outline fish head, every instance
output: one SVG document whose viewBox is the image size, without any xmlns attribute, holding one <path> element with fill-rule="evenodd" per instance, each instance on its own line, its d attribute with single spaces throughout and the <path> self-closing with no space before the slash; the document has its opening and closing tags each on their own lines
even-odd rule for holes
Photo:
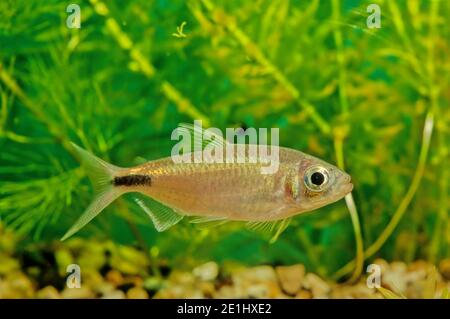
<svg viewBox="0 0 450 319">
<path fill-rule="evenodd" d="M 353 187 L 350 175 L 330 164 L 321 160 L 311 156 L 308 156 L 300 162 L 300 166 L 298 172 L 298 193 L 297 202 L 301 207 L 303 211 L 308 211 L 319 208 L 339 200 L 352 191 Z"/>
</svg>

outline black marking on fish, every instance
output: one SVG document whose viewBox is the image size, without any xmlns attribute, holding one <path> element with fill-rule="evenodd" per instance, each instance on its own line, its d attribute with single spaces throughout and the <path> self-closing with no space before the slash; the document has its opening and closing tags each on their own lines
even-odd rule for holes
<svg viewBox="0 0 450 319">
<path fill-rule="evenodd" d="M 151 186 L 151 177 L 147 175 L 127 175 L 125 176 L 121 176 L 115 177 L 113 181 L 112 182 L 114 186 Z"/>
</svg>

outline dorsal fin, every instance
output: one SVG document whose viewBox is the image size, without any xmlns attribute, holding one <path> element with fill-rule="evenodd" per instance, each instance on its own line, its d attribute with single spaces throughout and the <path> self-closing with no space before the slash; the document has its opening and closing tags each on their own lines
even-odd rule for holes
<svg viewBox="0 0 450 319">
<path fill-rule="evenodd" d="M 190 132 L 193 139 L 194 143 L 197 143 L 202 146 L 202 150 L 208 145 L 212 146 L 223 147 L 228 143 L 223 137 L 222 133 L 219 129 L 213 128 L 203 129 L 201 126 L 188 123 L 181 123 L 177 129 L 186 130 Z"/>
</svg>

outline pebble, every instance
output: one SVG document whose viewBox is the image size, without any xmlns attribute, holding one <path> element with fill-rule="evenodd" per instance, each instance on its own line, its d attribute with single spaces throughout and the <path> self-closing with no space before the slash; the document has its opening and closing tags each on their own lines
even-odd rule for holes
<svg viewBox="0 0 450 319">
<path fill-rule="evenodd" d="M 299 263 L 298 265 L 286 266 L 280 266 L 276 267 L 276 271 L 281 287 L 286 293 L 290 295 L 294 295 L 300 290 L 305 274 L 305 267 Z"/>
<path fill-rule="evenodd" d="M 313 296 L 311 292 L 307 290 L 301 289 L 303 290 L 298 291 L 295 297 L 295 298 L 300 299 L 311 299 Z"/>
<path fill-rule="evenodd" d="M 13 271 L 17 271 L 20 270 L 20 266 L 18 261 L 17 260 L 13 258 L 3 254 L 0 251 L 0 275 L 7 274 Z"/>
<path fill-rule="evenodd" d="M 106 280 L 113 284 L 113 285 L 118 286 L 122 284 L 123 284 L 124 280 L 122 273 L 117 270 L 110 270 L 106 275 Z"/>
<path fill-rule="evenodd" d="M 244 281 L 256 283 L 263 281 L 270 281 L 277 282 L 277 277 L 275 271 L 272 267 L 263 265 L 265 266 L 259 266 L 246 269 L 238 271 L 232 275 L 233 281 L 238 283 Z"/>
<path fill-rule="evenodd" d="M 10 290 L 13 294 L 11 298 L 31 298 L 33 295 L 34 289 L 34 285 L 29 278 L 24 275 L 24 274 L 20 272 L 16 272 L 11 275 L 7 276 L 9 282 Z"/>
<path fill-rule="evenodd" d="M 104 279 L 98 271 L 91 269 L 87 269 L 83 271 L 82 272 L 82 280 L 83 284 L 89 287 L 96 287 L 100 285 L 104 282 Z"/>
<path fill-rule="evenodd" d="M 270 266 L 262 265 L 264 266 L 260 266 L 237 270 L 231 274 L 233 285 L 237 287 L 235 291 L 237 298 L 273 298 L 282 295 L 280 287 L 279 288 L 277 277 L 274 269 Z"/>
<path fill-rule="evenodd" d="M 131 288 L 127 291 L 126 296 L 129 299 L 148 299 L 149 297 L 148 293 L 142 288 L 138 287 L 135 287 Z"/>
<path fill-rule="evenodd" d="M 440 272 L 445 279 L 450 280 L 450 259 L 443 259 L 439 264 L 439 268 Z"/>
<path fill-rule="evenodd" d="M 173 270 L 169 277 L 169 282 L 178 283 L 176 284 L 190 285 L 194 284 L 196 280 L 192 274 L 188 272 L 179 271 Z"/>
<path fill-rule="evenodd" d="M 219 268 L 216 262 L 208 262 L 207 263 L 200 265 L 193 269 L 193 275 L 197 278 L 204 281 L 209 281 L 213 280 L 217 278 L 219 272 Z"/>
<path fill-rule="evenodd" d="M 102 299 L 125 299 L 126 297 L 125 293 L 123 291 L 119 290 L 113 290 L 102 296 Z"/>
<path fill-rule="evenodd" d="M 43 299 L 59 299 L 61 298 L 60 294 L 56 288 L 52 286 L 46 286 L 38 291 L 36 294 L 36 298 Z"/>
<path fill-rule="evenodd" d="M 211 282 L 201 282 L 199 285 L 201 291 L 204 296 L 211 298 L 215 293 L 215 287 L 213 283 Z"/>
<path fill-rule="evenodd" d="M 216 292 L 214 297 L 217 298 L 223 299 L 240 298 L 244 298 L 246 294 L 245 293 L 240 287 L 232 286 L 221 286 Z"/>
<path fill-rule="evenodd" d="M 61 296 L 62 298 L 67 299 L 90 299 L 95 297 L 95 295 L 92 290 L 86 287 L 83 286 L 79 288 L 67 288 L 67 287 L 62 291 Z"/>
<path fill-rule="evenodd" d="M 115 290 L 115 286 L 112 283 L 108 282 L 102 282 L 101 284 L 95 287 L 95 291 L 101 296 L 102 296 L 106 295 Z"/>
<path fill-rule="evenodd" d="M 153 276 L 148 275 L 148 260 L 144 254 L 135 248 L 116 245 L 109 241 L 104 243 L 97 242 L 92 248 L 86 249 L 91 243 L 81 239 L 70 240 L 62 246 L 54 246 L 56 266 L 63 281 L 66 275 L 65 263 L 82 263 L 82 288 L 64 288 L 61 292 L 41 279 L 48 270 L 39 265 L 32 265 L 23 270 L 19 260 L 13 254 L 16 246 L 0 237 L 0 298 L 39 298 L 43 299 L 62 298 L 81 299 L 85 298 L 132 299 L 150 299 L 149 290 L 154 298 L 296 298 L 300 299 L 321 298 L 385 298 L 377 289 L 367 287 L 365 276 L 355 285 L 330 283 L 313 273 L 306 273 L 304 265 L 298 264 L 275 267 L 264 265 L 246 268 L 237 262 L 218 264 L 212 261 L 201 264 L 189 271 L 170 269 L 169 278 Z M 395 293 L 400 293 L 409 298 L 441 298 L 450 293 L 450 259 L 441 260 L 438 266 L 439 273 L 435 272 L 435 266 L 424 260 L 418 260 L 407 265 L 402 262 L 388 262 L 383 259 L 376 259 L 373 263 L 381 266 L 381 278 L 383 287 Z M 105 265 L 110 269 L 105 275 L 102 270 Z M 90 255 L 95 253 L 98 257 L 90 259 Z M 108 258 L 106 251 L 111 252 Z"/>
<path fill-rule="evenodd" d="M 162 289 L 155 294 L 154 298 L 157 299 L 200 299 L 205 298 L 205 297 L 201 291 L 190 286 L 174 285 L 171 286 L 166 288 Z"/>
<path fill-rule="evenodd" d="M 395 262 L 393 267 L 391 266 L 389 270 L 382 272 L 381 278 L 383 286 L 397 293 L 405 293 L 407 286 L 407 282 L 405 277 L 406 271 L 406 265 L 400 266 L 395 266 Z"/>
<path fill-rule="evenodd" d="M 269 298 L 269 289 L 267 285 L 263 284 L 255 284 L 257 285 L 252 285 L 248 287 L 247 288 L 247 293 L 249 298 L 258 298 L 260 299 L 265 298 Z"/>
<path fill-rule="evenodd" d="M 111 265 L 113 268 L 118 270 L 122 273 L 128 275 L 142 275 L 144 271 L 143 270 L 148 268 L 149 264 L 148 258 L 145 254 L 140 251 L 133 248 L 121 245 L 115 245 L 112 252 L 111 261 Z"/>
<path fill-rule="evenodd" d="M 332 290 L 330 297 L 333 298 L 345 299 L 347 298 L 366 299 L 370 298 L 371 299 L 377 299 L 382 297 L 375 288 L 369 288 L 365 281 L 352 285 L 336 285 Z"/>
<path fill-rule="evenodd" d="M 312 292 L 313 298 L 327 298 L 330 291 L 330 287 L 323 279 L 316 275 L 312 273 L 307 273 L 303 282 L 303 287 L 310 290 Z"/>
</svg>

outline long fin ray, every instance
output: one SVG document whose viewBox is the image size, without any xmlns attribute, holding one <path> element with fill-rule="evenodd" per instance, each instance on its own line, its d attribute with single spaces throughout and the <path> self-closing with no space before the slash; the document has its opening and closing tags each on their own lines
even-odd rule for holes
<svg viewBox="0 0 450 319">
<path fill-rule="evenodd" d="M 197 225 L 201 228 L 210 228 L 220 226 L 230 221 L 227 218 L 223 217 L 219 217 L 199 216 L 194 216 L 190 218 L 189 222 Z"/>
<path fill-rule="evenodd" d="M 117 174 L 122 168 L 112 165 L 101 159 L 75 144 L 71 143 L 80 159 L 81 164 L 85 169 L 86 173 L 90 179 L 93 185 L 95 193 L 99 194 L 104 192 L 106 188 L 110 186 L 113 176 Z"/>
<path fill-rule="evenodd" d="M 199 142 L 203 149 L 208 145 L 218 147 L 223 147 L 228 143 L 226 139 L 224 139 L 222 135 L 214 132 L 213 129 L 203 129 L 202 127 L 188 123 L 181 123 L 178 128 L 182 130 L 186 130 L 190 132 L 194 139 L 194 143 Z M 202 140 L 197 140 L 200 138 Z"/>
<path fill-rule="evenodd" d="M 120 196 L 122 192 L 116 189 L 112 189 L 104 192 L 98 195 L 76 222 L 72 226 L 60 240 L 63 241 L 70 237 L 77 232 L 86 225 L 94 218 L 105 208 L 113 201 Z"/>
<path fill-rule="evenodd" d="M 177 213 L 171 208 L 147 196 L 143 195 L 135 195 L 135 201 L 146 213 L 151 219 L 155 227 L 158 232 L 162 232 L 166 230 L 176 224 L 183 219 L 184 216 Z"/>
<path fill-rule="evenodd" d="M 93 185 L 95 195 L 94 199 L 85 211 L 60 240 L 64 241 L 82 228 L 94 218 L 105 208 L 117 198 L 123 194 L 123 191 L 113 187 L 112 183 L 111 183 L 114 177 L 122 168 L 110 164 L 97 157 L 73 143 L 71 144 L 75 150 L 86 173 L 90 179 Z"/>
<path fill-rule="evenodd" d="M 265 234 L 271 236 L 270 243 L 274 243 L 278 239 L 280 235 L 288 226 L 291 220 L 290 216 L 289 218 L 274 221 L 252 222 L 247 222 L 247 228 L 250 230 Z"/>
</svg>

